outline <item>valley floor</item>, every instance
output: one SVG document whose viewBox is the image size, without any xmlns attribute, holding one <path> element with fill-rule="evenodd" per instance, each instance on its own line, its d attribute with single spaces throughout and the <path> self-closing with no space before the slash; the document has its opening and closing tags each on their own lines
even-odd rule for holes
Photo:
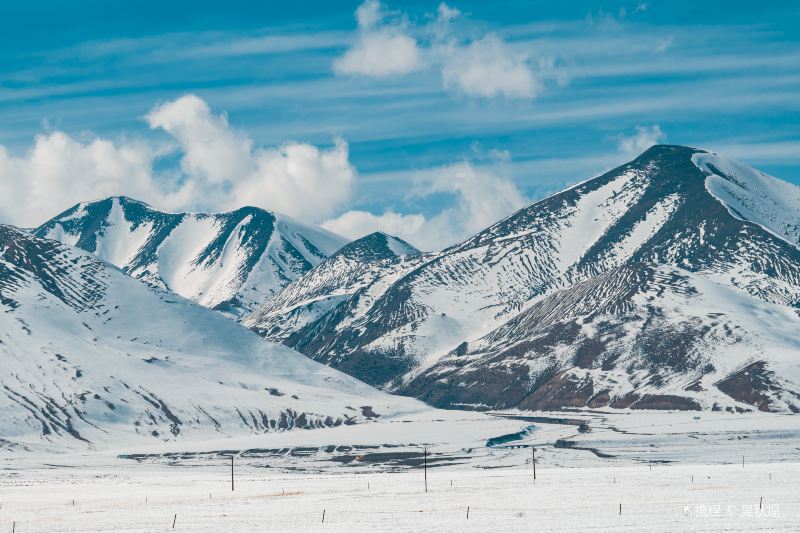
<svg viewBox="0 0 800 533">
<path fill-rule="evenodd" d="M 50 456 L 4 455 L 0 462 L 0 531 L 173 531 L 198 531 L 684 531 L 794 531 L 800 522 L 800 425 L 797 417 L 756 413 L 736 415 L 713 413 L 506 413 L 494 416 L 434 411 L 399 420 L 324 430 L 301 431 L 198 443 L 164 443 L 146 450 Z M 230 456 L 235 456 L 235 491 L 231 491 Z M 530 444 L 536 445 L 536 481 L 533 475 Z M 424 446 L 428 448 L 427 489 L 425 493 Z"/>
</svg>

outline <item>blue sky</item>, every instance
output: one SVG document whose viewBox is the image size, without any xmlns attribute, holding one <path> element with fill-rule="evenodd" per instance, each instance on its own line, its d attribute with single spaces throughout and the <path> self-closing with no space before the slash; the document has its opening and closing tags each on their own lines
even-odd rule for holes
<svg viewBox="0 0 800 533">
<path fill-rule="evenodd" d="M 56 213 L 81 194 L 130 193 L 167 209 L 227 209 L 244 202 L 280 210 L 353 236 L 368 229 L 390 229 L 429 249 L 452 242 L 522 205 L 630 159 L 643 147 L 654 141 L 707 147 L 745 162 L 777 177 L 800 184 L 800 5 L 792 2 L 694 2 L 677 1 L 585 2 L 427 2 L 157 2 L 4 2 L 0 10 L 0 192 L 0 220 L 27 226 Z M 212 163 L 202 159 L 220 146 L 231 146 Z M 189 116 L 210 129 L 203 135 Z"/>
</svg>

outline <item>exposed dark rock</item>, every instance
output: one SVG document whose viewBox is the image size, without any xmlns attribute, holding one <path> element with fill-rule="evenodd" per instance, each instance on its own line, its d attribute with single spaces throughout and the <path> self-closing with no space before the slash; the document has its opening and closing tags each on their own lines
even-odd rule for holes
<svg viewBox="0 0 800 533">
<path fill-rule="evenodd" d="M 738 401 L 755 406 L 761 411 L 771 411 L 771 399 L 769 393 L 780 391 L 780 387 L 776 386 L 774 373 L 769 370 L 765 362 L 759 361 L 751 364 L 732 374 L 715 384 L 718 389 Z"/>
</svg>

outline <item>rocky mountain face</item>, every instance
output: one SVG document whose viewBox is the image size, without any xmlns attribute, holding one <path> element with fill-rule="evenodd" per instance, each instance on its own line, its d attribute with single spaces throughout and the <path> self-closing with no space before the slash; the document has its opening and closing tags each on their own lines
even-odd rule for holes
<svg viewBox="0 0 800 533">
<path fill-rule="evenodd" d="M 318 360 L 387 390 L 415 395 L 442 406 L 473 406 L 478 408 L 598 405 L 674 408 L 794 409 L 797 389 L 788 358 L 798 347 L 783 336 L 773 337 L 770 321 L 777 317 L 785 328 L 796 327 L 800 298 L 800 189 L 718 155 L 687 147 L 662 145 L 651 148 L 634 161 L 524 208 L 462 243 L 440 252 L 389 260 L 355 283 L 346 276 L 335 276 L 327 286 L 313 281 L 314 269 L 286 287 L 286 306 L 246 317 L 246 324 Z M 599 315 L 587 308 L 579 315 L 553 302 L 583 294 L 584 303 L 593 301 L 584 291 L 603 291 L 620 286 L 613 311 Z M 326 302 L 294 322 L 290 315 L 311 300 Z M 691 311 L 708 301 L 707 315 L 697 316 Z M 542 321 L 543 305 L 560 313 Z M 701 361 L 705 372 L 691 374 L 687 369 Z M 744 320 L 741 310 L 753 308 L 753 320 Z M 321 287 L 315 293 L 302 287 Z"/>
<path fill-rule="evenodd" d="M 654 409 L 771 410 L 800 412 L 800 314 L 789 307 L 763 302 L 684 270 L 650 263 L 631 263 L 609 270 L 540 299 L 506 323 L 476 341 L 465 342 L 417 374 L 402 390 L 435 405 L 533 409 L 557 409 L 568 407 Z"/>
<path fill-rule="evenodd" d="M 267 341 L 225 316 L 167 291 L 132 278 L 86 252 L 0 224 L 0 358 L 4 370 L 0 375 L 0 447 L 13 450 L 95 449 L 179 439 L 199 439 L 366 422 L 377 417 L 428 409 L 414 399 L 389 396 L 333 369 L 325 367 L 288 348 Z"/>
<path fill-rule="evenodd" d="M 347 240 L 324 230 L 275 213 L 248 206 L 228 213 L 208 214 L 160 212 L 143 203 L 124 197 L 112 197 L 104 200 L 76 205 L 34 230 L 35 235 L 79 247 L 118 267 L 130 275 L 193 300 L 205 306 L 236 316 L 254 309 L 264 300 L 341 248 Z"/>
<path fill-rule="evenodd" d="M 378 231 L 348 244 L 274 297 L 269 299 L 252 314 L 244 318 L 243 323 L 271 340 L 283 341 L 295 331 L 311 323 L 363 288 L 369 285 L 377 278 L 385 275 L 388 270 L 398 267 L 394 264 L 404 265 L 408 260 L 413 261 L 421 254 L 418 249 L 398 238 Z"/>
</svg>

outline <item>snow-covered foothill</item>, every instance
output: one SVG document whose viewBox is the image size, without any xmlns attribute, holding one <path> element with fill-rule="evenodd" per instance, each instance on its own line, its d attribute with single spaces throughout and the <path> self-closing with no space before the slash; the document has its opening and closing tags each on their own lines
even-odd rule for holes
<svg viewBox="0 0 800 533">
<path fill-rule="evenodd" d="M 0 379 L 0 448 L 13 451 L 105 449 L 126 444 L 218 438 L 244 434 L 263 435 L 287 430 L 364 423 L 430 409 L 416 400 L 388 395 L 342 373 L 319 364 L 283 346 L 268 342 L 234 321 L 182 297 L 137 281 L 88 253 L 5 226 L 0 226 L 0 355 L 4 369 Z"/>
</svg>

